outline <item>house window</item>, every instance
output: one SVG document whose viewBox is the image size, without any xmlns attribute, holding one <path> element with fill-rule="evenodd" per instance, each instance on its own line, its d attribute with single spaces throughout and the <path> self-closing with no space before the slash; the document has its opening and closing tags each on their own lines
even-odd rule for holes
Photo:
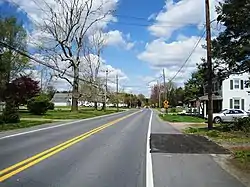
<svg viewBox="0 0 250 187">
<path fill-rule="evenodd" d="M 214 90 L 215 92 L 218 91 L 218 83 L 216 81 L 213 86 L 214 86 Z"/>
<path fill-rule="evenodd" d="M 238 99 L 234 99 L 234 109 L 240 109 L 240 100 Z"/>
<path fill-rule="evenodd" d="M 230 90 L 233 90 L 233 80 L 230 80 Z"/>
<path fill-rule="evenodd" d="M 239 79 L 235 79 L 234 82 L 234 89 L 239 89 L 240 87 L 240 80 Z"/>
</svg>

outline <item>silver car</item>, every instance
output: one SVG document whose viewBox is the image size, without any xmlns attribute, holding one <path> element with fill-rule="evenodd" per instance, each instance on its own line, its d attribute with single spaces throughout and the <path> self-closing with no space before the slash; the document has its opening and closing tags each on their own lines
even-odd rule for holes
<svg viewBox="0 0 250 187">
<path fill-rule="evenodd" d="M 249 117 L 249 113 L 243 110 L 237 109 L 225 109 L 218 113 L 214 113 L 213 115 L 213 119 L 214 123 L 228 122 L 232 122 L 236 119 L 238 118 L 242 118 Z"/>
</svg>

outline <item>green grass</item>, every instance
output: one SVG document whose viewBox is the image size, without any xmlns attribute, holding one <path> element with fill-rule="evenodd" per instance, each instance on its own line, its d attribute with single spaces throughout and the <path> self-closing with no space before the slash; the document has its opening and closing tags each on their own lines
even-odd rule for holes
<svg viewBox="0 0 250 187">
<path fill-rule="evenodd" d="M 107 110 L 106 112 L 102 111 L 96 111 L 90 108 L 82 110 L 79 110 L 79 112 L 72 112 L 69 110 L 60 110 L 48 111 L 46 114 L 42 115 L 34 115 L 27 112 L 29 111 L 20 111 L 21 118 L 36 118 L 53 119 L 83 119 L 92 117 L 99 116 L 107 114 L 110 114 L 118 111 L 114 110 Z"/>
<path fill-rule="evenodd" d="M 214 129 L 215 130 L 208 131 L 204 124 L 203 128 L 202 126 L 196 127 L 190 127 L 184 130 L 183 132 L 189 134 L 196 134 L 210 137 L 213 140 L 218 143 L 238 144 L 243 143 L 250 143 L 250 133 L 246 133 L 241 131 L 232 131 L 224 132 L 220 130 L 219 125 L 215 126 Z"/>
<path fill-rule="evenodd" d="M 12 130 L 17 129 L 30 127 L 39 125 L 48 123 L 52 123 L 54 121 L 49 120 L 43 121 L 28 121 L 24 120 L 22 121 L 21 119 L 20 123 L 15 123 L 5 124 L 1 124 L 0 127 L 0 131 Z"/>
<path fill-rule="evenodd" d="M 225 146 L 231 150 L 233 154 L 233 158 L 230 161 L 233 165 L 244 172 L 246 172 L 250 173 L 250 133 L 245 132 L 241 131 L 223 131 L 223 130 L 219 124 L 214 125 L 214 130 L 208 131 L 205 125 L 207 124 L 205 124 L 202 126 L 195 127 L 193 124 L 192 126 L 184 130 L 183 132 L 189 134 L 196 134 L 209 137 L 211 139 L 216 142 Z"/>
<path fill-rule="evenodd" d="M 168 114 L 172 113 L 170 114 L 176 114 L 183 111 L 183 108 L 181 107 L 177 107 L 179 108 L 168 108 L 167 111 L 168 109 Z M 162 112 L 161 109 L 163 108 L 157 108 L 158 111 Z"/>
<path fill-rule="evenodd" d="M 164 114 L 163 116 L 163 114 L 159 114 L 159 117 L 164 120 L 166 121 L 173 122 L 185 122 L 196 123 L 200 123 L 205 122 L 205 120 L 201 118 L 191 116 L 177 115 Z"/>
<path fill-rule="evenodd" d="M 231 161 L 232 164 L 238 168 L 244 171 L 245 172 L 250 174 L 250 148 L 248 147 L 249 148 L 241 147 L 237 147 L 231 150 L 235 153 L 232 155 L 234 156 L 232 160 Z"/>
</svg>

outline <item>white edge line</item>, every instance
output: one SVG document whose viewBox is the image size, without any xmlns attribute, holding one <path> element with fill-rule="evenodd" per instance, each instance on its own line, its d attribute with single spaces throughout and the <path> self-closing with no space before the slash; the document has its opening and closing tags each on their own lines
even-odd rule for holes
<svg viewBox="0 0 250 187">
<path fill-rule="evenodd" d="M 146 187 L 154 187 L 153 177 L 152 160 L 152 156 L 150 152 L 150 138 L 152 122 L 153 111 L 150 108 L 151 112 L 151 113 L 149 121 L 147 137 L 147 141 L 146 156 Z"/>
<path fill-rule="evenodd" d="M 91 120 L 96 119 L 103 117 L 104 117 L 120 114 L 128 111 L 127 109 L 126 111 L 120 112 L 104 115 L 94 117 L 90 118 L 82 119 L 83 120 L 78 120 L 70 122 L 57 125 L 43 128 L 38 129 L 24 132 L 8 135 L 0 138 L 0 140 L 13 137 L 23 135 L 32 133 L 46 130 L 55 128 L 63 126 L 70 125 L 75 123 L 79 123 L 79 122 Z"/>
</svg>

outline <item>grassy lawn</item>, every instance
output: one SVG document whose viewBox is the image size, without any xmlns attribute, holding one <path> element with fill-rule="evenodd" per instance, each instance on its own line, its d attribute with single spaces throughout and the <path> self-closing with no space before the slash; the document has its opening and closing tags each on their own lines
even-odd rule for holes
<svg viewBox="0 0 250 187">
<path fill-rule="evenodd" d="M 42 121 L 28 121 L 24 120 L 22 121 L 21 119 L 20 123 L 16 123 L 12 124 L 13 123 L 8 124 L 4 124 L 0 125 L 0 131 L 3 131 L 16 129 L 25 128 L 39 125 L 47 123 L 49 123 L 54 122 L 50 120 Z"/>
<path fill-rule="evenodd" d="M 181 107 L 177 107 L 179 108 L 168 108 L 167 111 L 168 109 L 168 114 L 172 113 L 170 114 L 176 114 L 183 111 L 183 108 Z M 155 108 L 159 111 L 162 112 L 161 109 L 163 108 Z"/>
<path fill-rule="evenodd" d="M 205 120 L 201 118 L 190 116 L 179 115 L 163 114 L 159 114 L 159 117 L 165 121 L 174 122 L 184 122 L 199 123 L 205 122 Z"/>
<path fill-rule="evenodd" d="M 215 126 L 214 129 L 215 130 L 208 131 L 206 125 L 205 127 L 206 123 L 205 125 L 197 127 L 190 127 L 184 130 L 184 133 L 191 134 L 197 134 L 209 137 L 210 138 L 216 142 L 218 143 L 225 144 L 232 144 L 230 145 L 237 144 L 241 144 L 250 143 L 250 133 L 246 133 L 239 131 L 234 131 L 224 132 L 220 130 L 219 129 L 219 125 Z"/>
<path fill-rule="evenodd" d="M 79 112 L 72 112 L 69 110 L 59 110 L 49 111 L 44 115 L 34 115 L 27 112 L 29 111 L 20 111 L 21 118 L 36 118 L 53 119 L 83 119 L 97 116 L 114 113 L 118 111 L 114 110 L 107 110 L 106 112 L 102 111 L 96 111 L 90 108 L 86 109 L 79 110 Z"/>
</svg>

